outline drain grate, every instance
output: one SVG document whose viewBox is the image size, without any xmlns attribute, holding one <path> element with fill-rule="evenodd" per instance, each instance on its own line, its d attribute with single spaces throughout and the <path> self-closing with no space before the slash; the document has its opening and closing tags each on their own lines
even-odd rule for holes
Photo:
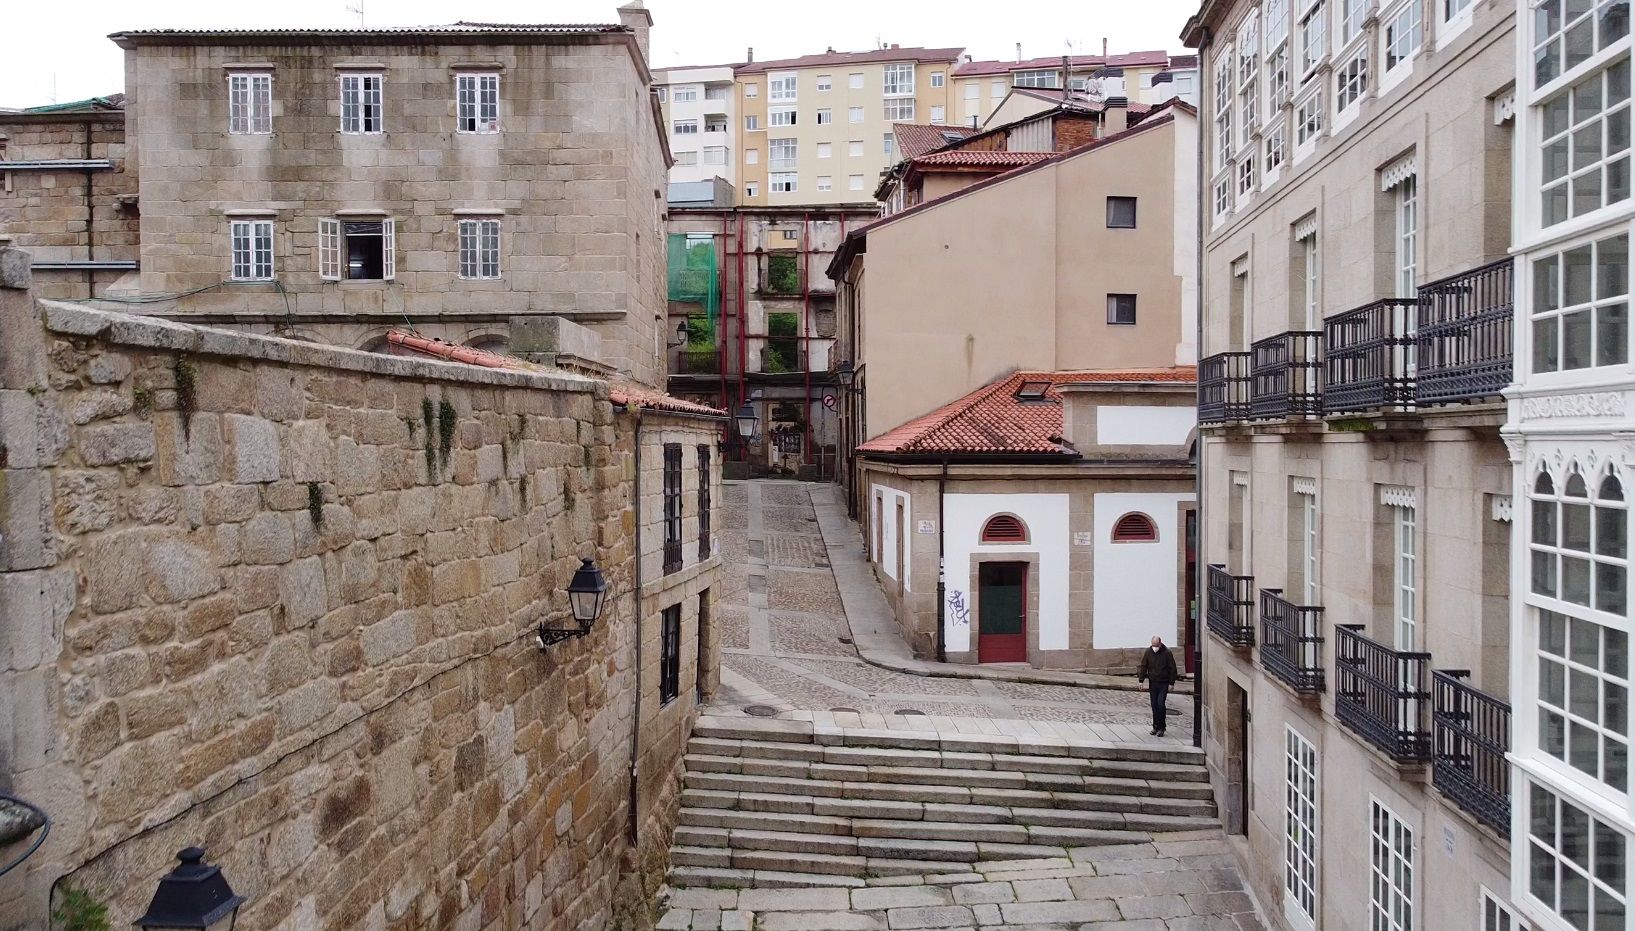
<svg viewBox="0 0 1635 931">
<path fill-rule="evenodd" d="M 778 714 L 778 710 L 771 706 L 757 704 L 748 706 L 743 709 L 745 713 L 752 716 L 765 717 L 772 717 Z"/>
<path fill-rule="evenodd" d="M 828 710 L 832 713 L 846 713 L 857 714 L 861 713 L 857 709 L 846 707 L 833 707 Z"/>
<path fill-rule="evenodd" d="M 907 708 L 898 709 L 893 712 L 895 714 L 905 716 L 914 715 L 925 716 L 927 713 L 919 709 Z"/>
</svg>

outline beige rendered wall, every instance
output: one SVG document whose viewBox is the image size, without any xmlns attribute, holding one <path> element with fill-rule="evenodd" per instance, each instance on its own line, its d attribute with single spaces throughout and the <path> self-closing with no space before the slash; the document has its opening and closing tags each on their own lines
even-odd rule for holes
<svg viewBox="0 0 1635 931">
<path fill-rule="evenodd" d="M 870 231 L 864 260 L 870 282 L 858 315 L 868 323 L 861 337 L 861 355 L 867 367 L 866 425 L 873 437 L 1016 369 L 1099 369 L 1175 365 L 1180 323 L 1181 284 L 1173 264 L 1173 124 L 1155 126 L 1114 143 L 923 208 Z M 1106 229 L 1104 196 L 1113 193 L 1138 197 L 1138 229 Z M 1107 293 L 1137 293 L 1138 321 L 1132 328 L 1106 324 Z"/>
<path fill-rule="evenodd" d="M 654 340 L 666 306 L 662 277 L 665 251 L 659 221 L 666 172 L 646 77 L 624 38 L 559 44 L 447 45 L 139 46 L 127 53 L 128 86 L 134 89 L 127 140 L 139 172 L 143 235 L 141 288 L 146 293 L 177 293 L 218 284 L 231 273 L 228 210 L 275 210 L 275 271 L 287 295 L 289 318 L 296 327 L 336 316 L 381 318 L 383 325 L 403 322 L 404 315 L 449 319 L 465 314 L 565 314 L 602 332 L 609 363 L 650 384 L 662 377 L 661 346 Z M 328 282 L 319 279 L 317 221 L 344 210 L 379 210 L 396 220 L 396 281 Z M 501 133 L 459 134 L 454 132 L 454 72 L 462 61 L 501 64 Z M 265 61 L 274 75 L 273 133 L 269 135 L 228 135 L 227 64 Z M 384 133 L 376 135 L 342 135 L 339 131 L 338 63 L 373 61 L 384 76 Z M 464 280 L 459 278 L 456 210 L 497 210 L 502 215 L 502 279 Z M 282 314 L 287 298 L 268 283 L 236 285 L 183 299 L 166 307 L 176 313 Z"/>
</svg>

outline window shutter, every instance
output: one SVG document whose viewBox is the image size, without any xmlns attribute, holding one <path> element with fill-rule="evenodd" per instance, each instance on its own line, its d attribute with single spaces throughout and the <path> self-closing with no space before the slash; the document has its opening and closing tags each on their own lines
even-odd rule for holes
<svg viewBox="0 0 1635 931">
<path fill-rule="evenodd" d="M 1112 535 L 1114 543 L 1129 542 L 1154 542 L 1158 540 L 1157 528 L 1152 519 L 1145 514 L 1133 512 L 1120 517 L 1114 526 Z"/>
<path fill-rule="evenodd" d="M 1011 515 L 997 515 L 987 521 L 982 531 L 980 542 L 990 544 L 1016 544 L 1028 542 L 1026 527 L 1019 519 Z"/>
<path fill-rule="evenodd" d="M 332 218 L 319 219 L 319 263 L 320 277 L 324 280 L 340 280 L 340 221 Z"/>
<path fill-rule="evenodd" d="M 383 234 L 383 279 L 388 280 L 395 280 L 395 219 L 385 219 L 382 224 Z"/>
</svg>

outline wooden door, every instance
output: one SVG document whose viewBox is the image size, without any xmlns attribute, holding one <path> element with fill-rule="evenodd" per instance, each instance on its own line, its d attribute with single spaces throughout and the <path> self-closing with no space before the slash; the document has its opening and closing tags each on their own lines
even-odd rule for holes
<svg viewBox="0 0 1635 931">
<path fill-rule="evenodd" d="M 1022 662 L 1027 661 L 1027 584 L 1028 564 L 1017 562 L 982 562 L 978 569 L 978 605 L 979 615 L 978 660 L 983 663 Z"/>
</svg>

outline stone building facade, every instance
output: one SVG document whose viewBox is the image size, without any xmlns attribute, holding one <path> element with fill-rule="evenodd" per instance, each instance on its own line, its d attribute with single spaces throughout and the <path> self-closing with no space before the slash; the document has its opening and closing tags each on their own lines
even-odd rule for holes
<svg viewBox="0 0 1635 931">
<path fill-rule="evenodd" d="M 708 606 L 719 557 L 702 543 L 718 473 L 712 454 L 721 418 L 626 386 L 570 375 L 388 356 L 30 300 L 21 251 L 4 250 L 0 308 L 0 437 L 6 452 L 0 534 L 0 704 L 8 720 L 0 746 L 0 785 L 47 810 L 54 822 L 45 846 L 0 882 L 0 925 L 37 928 L 67 887 L 89 892 L 119 925 L 138 915 L 178 849 L 200 843 L 246 899 L 240 928 L 593 928 L 635 926 L 663 869 L 684 740 L 699 696 L 713 687 L 718 652 Z M 609 582 L 605 607 L 589 634 L 540 648 L 537 627 L 571 627 L 565 589 L 582 558 L 593 558 Z"/>
<path fill-rule="evenodd" d="M 128 277 L 137 265 L 139 225 L 136 176 L 126 170 L 123 95 L 0 114 L 0 241 L 28 250 L 35 266 L 35 291 L 40 297 L 83 299 L 131 287 Z"/>
<path fill-rule="evenodd" d="M 646 60 L 648 12 L 633 3 L 620 10 L 621 24 L 581 26 L 454 25 L 413 30 L 125 31 L 112 36 L 126 51 L 126 172 L 135 175 L 143 221 L 138 296 L 148 312 L 355 347 L 375 348 L 388 328 L 408 322 L 426 335 L 503 350 L 511 347 L 515 322 L 544 315 L 561 315 L 601 332 L 615 369 L 647 385 L 662 380 L 664 187 L 669 158 Z"/>
<path fill-rule="evenodd" d="M 1500 429 L 1512 366 L 1510 228 L 1515 16 L 1511 5 L 1489 2 L 1316 4 L 1208 0 L 1187 25 L 1183 39 L 1200 50 L 1204 84 L 1200 399 L 1201 577 L 1208 633 L 1203 639 L 1203 741 L 1227 830 L 1255 893 L 1278 929 L 1392 927 L 1493 929 L 1511 927 L 1509 766 L 1511 469 Z"/>
</svg>

